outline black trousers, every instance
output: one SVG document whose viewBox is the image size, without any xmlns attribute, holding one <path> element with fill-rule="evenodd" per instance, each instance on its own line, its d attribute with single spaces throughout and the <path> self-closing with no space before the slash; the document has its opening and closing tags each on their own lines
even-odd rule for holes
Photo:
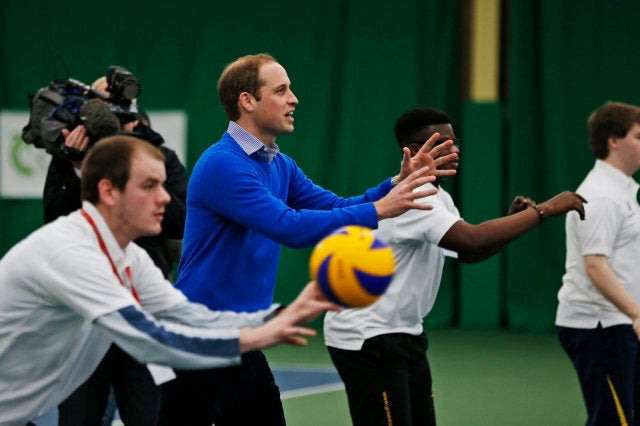
<svg viewBox="0 0 640 426">
<path fill-rule="evenodd" d="M 604 328 L 599 325 L 594 329 L 581 329 L 562 327 L 557 327 L 559 340 L 563 348 L 570 358 L 577 372 L 588 415 L 586 426 L 631 425 L 640 425 L 640 356 L 638 339 L 631 325 L 620 325 Z"/>
<path fill-rule="evenodd" d="M 242 364 L 238 366 L 208 370 L 176 371 L 177 378 L 161 386 L 161 399 L 158 425 L 169 426 L 183 425 L 196 426 L 211 426 L 213 422 L 217 426 L 251 426 L 260 425 L 279 426 L 286 425 L 279 390 L 264 354 L 258 350 L 242 355 Z"/>
<path fill-rule="evenodd" d="M 432 426 L 436 424 L 432 388 L 432 378 L 426 354 L 428 344 L 425 333 L 418 336 L 403 334 L 389 334 L 377 336 L 366 340 L 361 350 L 357 351 L 344 350 L 332 347 L 328 347 L 331 358 L 345 386 L 353 426 L 419 426 Z"/>
<path fill-rule="evenodd" d="M 155 385 L 150 373 L 145 365 L 139 363 L 116 345 L 111 345 L 109 350 L 91 377 L 59 405 L 59 426 L 100 426 L 104 415 L 110 388 L 113 386 L 117 404 L 123 423 L 127 425 L 142 426 L 150 426 L 155 425 L 159 401 L 159 387 Z"/>
</svg>

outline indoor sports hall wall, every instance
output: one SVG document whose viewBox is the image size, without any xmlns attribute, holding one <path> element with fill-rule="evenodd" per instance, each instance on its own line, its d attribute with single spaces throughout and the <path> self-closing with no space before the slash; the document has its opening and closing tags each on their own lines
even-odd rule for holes
<svg viewBox="0 0 640 426">
<path fill-rule="evenodd" d="M 638 39 L 640 32 L 634 18 L 640 11 L 640 3 L 631 1 L 516 1 L 512 1 L 509 59 L 509 84 L 506 137 L 507 168 L 505 172 L 508 194 L 523 192 L 541 200 L 563 189 L 575 189 L 594 163 L 586 138 L 586 119 L 596 107 L 609 100 L 640 104 Z M 508 249 L 505 270 L 505 308 L 511 329 L 541 330 L 549 328 L 554 320 L 556 295 L 564 269 L 564 223 L 560 220 L 552 220 L 537 232 L 526 236 Z"/>
<path fill-rule="evenodd" d="M 183 110 L 188 116 L 186 163 L 190 170 L 202 151 L 226 129 L 227 122 L 215 92 L 215 81 L 225 64 L 246 53 L 271 52 L 286 68 L 300 102 L 295 113 L 296 131 L 277 140 L 282 150 L 294 158 L 312 180 L 342 195 L 355 195 L 396 173 L 401 158 L 391 132 L 396 118 L 406 109 L 419 105 L 432 105 L 449 111 L 463 143 L 461 175 L 447 186 L 461 203 L 462 215 L 472 224 L 504 213 L 515 194 L 527 194 L 540 202 L 565 189 L 574 189 L 592 164 L 585 136 L 585 122 L 590 111 L 608 99 L 640 103 L 637 86 L 640 58 L 636 51 L 640 30 L 635 21 L 640 5 L 633 1 L 523 0 L 503 3 L 501 97 L 485 103 L 469 99 L 465 90 L 468 71 L 464 13 L 471 1 L 429 0 L 339 0 L 214 2 L 205 0 L 180 2 L 140 0 L 134 2 L 118 0 L 98 4 L 76 1 L 55 2 L 6 0 L 0 3 L 0 111 L 27 110 L 27 96 L 55 78 L 73 78 L 90 83 L 111 65 L 125 66 L 142 81 L 141 105 L 147 110 Z M 529 331 L 551 330 L 564 260 L 563 219 L 552 219 L 510 247 L 504 254 L 484 265 L 449 266 L 430 325 L 494 328 L 500 326 Z M 42 223 L 41 199 L 0 198 L 0 255 Z M 287 303 L 308 279 L 307 261 L 310 250 L 283 250 L 276 299 Z"/>
</svg>

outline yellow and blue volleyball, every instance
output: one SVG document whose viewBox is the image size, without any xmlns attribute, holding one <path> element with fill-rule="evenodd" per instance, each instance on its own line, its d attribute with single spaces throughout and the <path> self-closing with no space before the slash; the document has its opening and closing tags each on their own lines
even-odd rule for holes
<svg viewBox="0 0 640 426">
<path fill-rule="evenodd" d="M 310 258 L 310 266 L 311 278 L 318 283 L 320 289 L 327 299 L 337 304 L 347 307 L 362 307 L 372 304 L 386 291 L 392 279 L 395 267 L 395 261 L 392 249 L 385 243 L 376 237 L 370 228 L 352 225 L 340 228 L 321 240 L 315 247 Z"/>
</svg>

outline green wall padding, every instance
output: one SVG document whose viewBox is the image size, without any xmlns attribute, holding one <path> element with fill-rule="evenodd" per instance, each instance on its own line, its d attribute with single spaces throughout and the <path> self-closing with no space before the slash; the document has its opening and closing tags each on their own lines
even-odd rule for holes
<svg viewBox="0 0 640 426">
<path fill-rule="evenodd" d="M 225 131 L 227 123 L 215 91 L 216 81 L 225 64 L 242 55 L 267 51 L 286 66 L 298 99 L 295 133 L 278 139 L 281 149 L 295 159 L 314 181 L 344 196 L 358 194 L 396 172 L 401 159 L 391 132 L 396 119 L 405 110 L 423 104 L 445 109 L 452 117 L 463 140 L 463 164 L 451 190 L 465 219 L 474 223 L 505 214 L 512 197 L 521 193 L 541 202 L 565 189 L 575 189 L 593 163 L 586 141 L 586 119 L 590 112 L 608 99 L 640 104 L 640 91 L 636 90 L 640 58 L 636 53 L 640 30 L 636 22 L 640 7 L 636 0 L 521 0 L 508 2 L 505 19 L 501 100 L 494 105 L 466 103 L 463 111 L 461 44 L 463 29 L 459 0 L 406 0 L 394 3 L 377 0 L 311 0 L 303 2 L 279 2 L 248 0 L 241 3 L 192 0 L 186 2 L 113 0 L 107 4 L 92 4 L 77 0 L 58 2 L 8 0 L 0 2 L 0 109 L 27 109 L 26 95 L 47 84 L 54 76 L 91 82 L 113 64 L 125 66 L 142 81 L 141 105 L 147 109 L 183 109 L 188 115 L 187 169 L 191 168 L 201 153 Z M 448 261 L 436 306 L 425 322 L 432 328 L 456 324 L 468 327 L 500 327 L 531 332 L 553 332 L 557 294 L 564 269 L 564 220 L 556 217 L 513 243 L 500 256 L 480 264 L 459 267 Z M 0 200 L 0 255 L 41 224 L 42 214 L 39 200 Z M 275 299 L 288 303 L 308 279 L 307 261 L 310 250 L 283 250 Z"/>
<path fill-rule="evenodd" d="M 458 178 L 461 182 L 461 193 L 459 209 L 464 220 L 474 225 L 507 214 L 508 205 L 504 206 L 503 187 L 503 151 L 502 106 L 496 102 L 479 103 L 466 101 L 463 108 L 463 118 L 460 168 Z M 500 325 L 501 311 L 501 253 L 496 256 L 478 263 L 460 265 L 460 326 L 467 328 L 495 328 Z"/>
<path fill-rule="evenodd" d="M 302 2 L 247 0 L 240 3 L 194 0 L 179 3 L 163 0 L 115 1 L 94 4 L 76 0 L 57 2 L 8 0 L 0 3 L 0 109 L 27 109 L 27 95 L 57 78 L 75 78 L 89 84 L 114 64 L 126 67 L 143 82 L 139 103 L 146 109 L 183 109 L 188 115 L 187 167 L 190 171 L 200 154 L 226 130 L 227 122 L 214 89 L 223 66 L 244 54 L 270 52 L 288 71 L 293 90 L 300 101 L 295 113 L 296 132 L 277 139 L 282 150 L 295 159 L 312 180 L 345 197 L 360 193 L 398 172 L 401 157 L 393 139 L 393 126 L 397 117 L 405 110 L 421 104 L 435 105 L 456 112 L 459 108 L 458 32 L 458 1 L 410 0 L 394 3 L 378 0 L 313 0 Z M 41 223 L 41 209 L 38 201 L 18 202 L 0 199 L 0 255 Z M 308 251 L 285 250 L 282 254 L 276 300 L 288 303 L 308 279 Z"/>
</svg>

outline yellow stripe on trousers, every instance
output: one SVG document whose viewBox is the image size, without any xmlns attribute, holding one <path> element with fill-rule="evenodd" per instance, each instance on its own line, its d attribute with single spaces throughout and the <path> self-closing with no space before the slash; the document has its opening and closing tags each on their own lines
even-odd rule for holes
<svg viewBox="0 0 640 426">
<path fill-rule="evenodd" d="M 628 422 L 627 421 L 622 407 L 618 396 L 614 386 L 609 376 L 607 376 L 607 381 L 609 385 L 614 401 L 620 422 L 621 426 L 628 426 Z"/>
<path fill-rule="evenodd" d="M 386 413 L 388 426 L 392 426 L 393 424 L 389 402 L 387 392 L 383 392 L 382 395 L 384 403 L 384 408 Z"/>
</svg>

